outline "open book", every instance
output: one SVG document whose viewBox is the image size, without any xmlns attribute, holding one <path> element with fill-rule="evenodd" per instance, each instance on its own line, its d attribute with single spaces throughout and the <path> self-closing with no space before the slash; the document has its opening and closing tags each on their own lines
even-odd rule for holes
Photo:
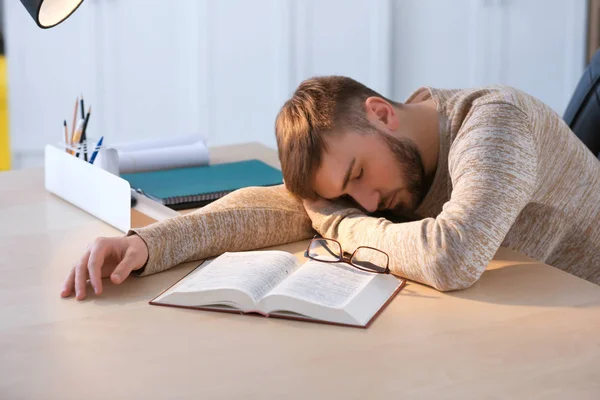
<svg viewBox="0 0 600 400">
<path fill-rule="evenodd" d="M 226 253 L 201 265 L 153 300 L 149 304 L 246 313 L 256 313 L 269 316 L 316 321 L 363 327 L 367 327 L 377 314 L 406 283 L 390 274 L 379 274 L 363 271 L 344 263 L 327 263 L 310 260 L 299 266 L 295 255 L 282 251 L 251 251 L 247 252 Z"/>
</svg>

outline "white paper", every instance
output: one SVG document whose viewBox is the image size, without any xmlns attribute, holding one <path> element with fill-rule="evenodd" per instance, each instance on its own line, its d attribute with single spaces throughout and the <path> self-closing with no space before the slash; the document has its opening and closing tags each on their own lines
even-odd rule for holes
<svg viewBox="0 0 600 400">
<path fill-rule="evenodd" d="M 257 251 L 253 252 L 226 253 L 220 256 L 183 284 L 177 288 L 176 292 L 190 292 L 220 289 L 236 289 L 247 293 L 256 303 L 290 274 L 297 267 L 295 257 L 286 252 L 278 251 Z"/>
<path fill-rule="evenodd" d="M 154 148 L 131 151 L 124 151 L 117 148 L 119 171 L 120 174 L 176 168 L 204 165 L 208 165 L 209 161 L 209 153 L 208 149 L 203 141 L 199 141 L 194 143 L 178 146 L 159 148 Z"/>
<path fill-rule="evenodd" d="M 292 297 L 332 308 L 342 308 L 349 302 L 374 278 L 376 274 L 360 270 L 344 263 L 326 263 L 311 260 L 296 270 L 292 275 L 273 290 L 269 295 L 282 295 Z"/>
<path fill-rule="evenodd" d="M 119 176 L 119 162 L 118 153 L 116 149 L 102 147 L 99 151 L 93 165 L 113 174 Z"/>
<path fill-rule="evenodd" d="M 194 136 L 170 137 L 121 143 L 119 144 L 105 143 L 97 155 L 94 165 L 116 175 L 130 173 L 207 165 L 209 164 L 209 151 L 205 141 L 199 135 Z"/>
<path fill-rule="evenodd" d="M 171 147 L 182 146 L 192 144 L 199 142 L 203 142 L 206 147 L 206 142 L 198 135 L 188 135 L 184 136 L 173 136 L 150 139 L 115 143 L 110 146 L 120 151 L 128 152 L 151 149 Z"/>
</svg>

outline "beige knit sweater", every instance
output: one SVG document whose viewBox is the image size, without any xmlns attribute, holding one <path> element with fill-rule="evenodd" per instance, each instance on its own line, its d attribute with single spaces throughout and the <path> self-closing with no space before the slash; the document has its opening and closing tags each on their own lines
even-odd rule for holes
<svg viewBox="0 0 600 400">
<path fill-rule="evenodd" d="M 466 288 L 477 281 L 500 246 L 505 246 L 600 285 L 600 162 L 574 135 L 556 113 L 538 100 L 509 87 L 488 87 L 474 90 L 443 90 L 423 88 L 414 93 L 406 102 L 422 101 L 431 97 L 436 101 L 440 122 L 440 152 L 437 170 L 431 188 L 416 212 L 420 220 L 400 223 L 365 215 L 358 209 L 335 203 L 309 218 L 301 203 L 294 199 L 282 186 L 267 188 L 249 188 L 237 191 L 196 212 L 133 231 L 148 244 L 150 259 L 140 275 L 156 273 L 186 261 L 203 259 L 228 251 L 248 250 L 310 238 L 314 233 L 313 228 L 324 236 L 338 239 L 348 252 L 363 244 L 378 248 L 389 253 L 392 272 L 443 291 Z"/>
</svg>

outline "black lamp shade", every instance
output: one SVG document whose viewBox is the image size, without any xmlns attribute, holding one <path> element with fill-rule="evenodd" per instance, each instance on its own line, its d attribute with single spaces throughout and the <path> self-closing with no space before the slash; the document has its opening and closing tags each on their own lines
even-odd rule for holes
<svg viewBox="0 0 600 400">
<path fill-rule="evenodd" d="M 21 0 L 22 3 L 37 24 L 41 28 L 50 28 L 57 25 L 69 17 L 79 6 L 84 0 Z"/>
</svg>

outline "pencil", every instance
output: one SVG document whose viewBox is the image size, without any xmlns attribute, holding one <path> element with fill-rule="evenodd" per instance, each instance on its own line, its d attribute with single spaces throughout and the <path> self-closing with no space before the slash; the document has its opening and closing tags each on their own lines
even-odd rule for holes
<svg viewBox="0 0 600 400">
<path fill-rule="evenodd" d="M 79 98 L 77 97 L 75 101 L 74 113 L 73 117 L 72 126 L 71 136 L 69 142 L 70 145 L 74 144 L 73 143 L 77 121 L 78 108 L 79 102 Z"/>
<path fill-rule="evenodd" d="M 65 119 L 63 123 L 64 128 L 65 144 L 65 148 L 66 152 L 70 153 L 69 146 L 69 136 L 68 132 L 67 123 Z"/>
</svg>

